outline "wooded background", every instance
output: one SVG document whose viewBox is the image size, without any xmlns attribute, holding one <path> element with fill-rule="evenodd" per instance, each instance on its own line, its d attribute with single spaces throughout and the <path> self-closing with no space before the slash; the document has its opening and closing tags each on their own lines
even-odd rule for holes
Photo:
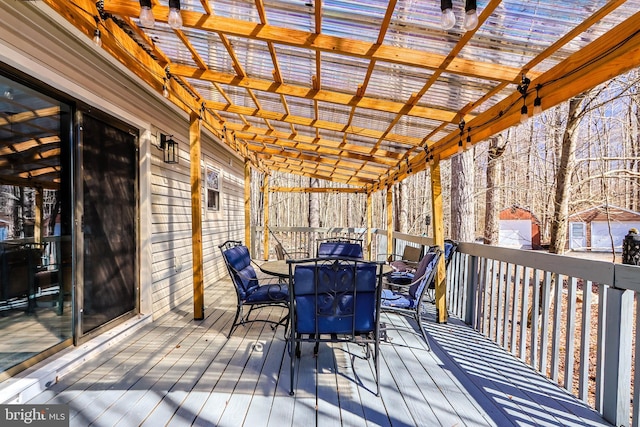
<svg viewBox="0 0 640 427">
<path fill-rule="evenodd" d="M 467 150 L 441 163 L 444 203 L 445 236 L 461 241 L 483 241 L 488 244 L 498 244 L 498 211 L 515 205 L 528 209 L 540 220 L 541 241 L 553 253 L 565 252 L 567 218 L 571 213 L 602 205 L 613 205 L 636 211 L 640 209 L 640 70 L 637 69 L 613 79 L 558 106 L 544 111 L 488 140 L 470 144 L 462 134 Z M 304 193 L 272 192 L 269 197 L 269 226 L 366 227 L 366 193 Z M 394 185 L 394 229 L 403 233 L 431 235 L 431 227 L 426 225 L 426 218 L 431 215 L 430 175 L 427 168 Z M 267 178 L 270 187 L 317 187 L 339 188 L 342 184 L 315 180 L 295 175 L 274 173 Z M 252 225 L 263 225 L 263 175 L 254 171 L 252 193 L 253 203 Z M 373 227 L 386 228 L 385 191 L 373 193 Z"/>
</svg>

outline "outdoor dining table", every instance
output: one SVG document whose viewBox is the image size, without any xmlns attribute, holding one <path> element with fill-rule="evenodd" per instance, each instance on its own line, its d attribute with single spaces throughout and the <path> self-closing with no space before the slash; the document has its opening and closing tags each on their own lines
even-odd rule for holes
<svg viewBox="0 0 640 427">
<path fill-rule="evenodd" d="M 267 274 L 281 278 L 285 278 L 289 277 L 289 266 L 286 260 L 276 260 L 265 262 L 259 265 L 260 270 L 266 274 Z M 390 274 L 393 270 L 391 266 L 387 264 L 383 264 L 382 273 L 384 275 Z"/>
</svg>

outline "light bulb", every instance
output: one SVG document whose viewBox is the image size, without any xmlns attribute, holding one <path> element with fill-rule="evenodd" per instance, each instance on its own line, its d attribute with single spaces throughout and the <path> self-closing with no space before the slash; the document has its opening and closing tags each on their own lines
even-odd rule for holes
<svg viewBox="0 0 640 427">
<path fill-rule="evenodd" d="M 523 105 L 521 109 L 521 113 L 520 120 L 521 124 L 525 124 L 528 119 L 528 109 L 526 105 Z"/>
<path fill-rule="evenodd" d="M 99 47 L 101 47 L 102 46 L 101 33 L 99 29 L 95 29 L 93 39 L 92 39 L 95 45 Z"/>
<path fill-rule="evenodd" d="M 174 8 L 170 8 L 169 16 L 168 18 L 168 22 L 171 28 L 175 29 L 179 29 L 182 27 L 183 23 L 180 12 L 180 9 Z"/>
<path fill-rule="evenodd" d="M 540 97 L 536 97 L 534 101 L 533 116 L 534 114 L 534 116 L 539 114 L 542 113 L 541 99 Z"/>
<path fill-rule="evenodd" d="M 147 6 L 142 6 L 140 12 L 139 19 L 142 26 L 150 28 L 153 28 L 155 24 L 155 18 L 151 9 L 151 7 Z"/>
<path fill-rule="evenodd" d="M 163 91 L 162 93 L 165 98 L 169 98 L 169 96 L 170 94 L 167 86 L 166 83 L 163 86 Z"/>
<path fill-rule="evenodd" d="M 442 10 L 441 23 L 443 30 L 448 30 L 454 27 L 455 23 L 455 16 L 453 12 L 452 8 L 450 8 Z"/>
<path fill-rule="evenodd" d="M 457 151 L 458 153 L 462 153 L 464 150 L 462 141 L 461 139 L 458 143 Z"/>
<path fill-rule="evenodd" d="M 476 9 L 472 9 L 465 12 L 463 27 L 465 31 L 469 31 L 475 29 L 478 24 L 478 20 L 477 11 Z"/>
</svg>

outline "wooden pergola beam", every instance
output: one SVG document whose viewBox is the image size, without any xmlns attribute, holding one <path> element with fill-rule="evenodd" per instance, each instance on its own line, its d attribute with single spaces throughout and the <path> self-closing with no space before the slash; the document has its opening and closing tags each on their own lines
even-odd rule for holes
<svg viewBox="0 0 640 427">
<path fill-rule="evenodd" d="M 326 187 L 269 187 L 268 191 L 272 192 L 295 193 L 352 193 L 357 194 L 366 192 L 363 188 L 345 187 L 332 188 Z"/>
<path fill-rule="evenodd" d="M 272 80 L 238 76 L 238 75 L 202 69 L 185 65 L 174 64 L 171 69 L 172 74 L 186 78 L 190 78 L 215 83 L 239 87 L 306 99 L 331 103 L 393 113 L 402 113 L 406 115 L 446 122 L 453 122 L 456 118 L 457 112 L 447 110 L 415 105 L 409 107 L 404 103 L 377 98 L 360 96 L 353 94 L 282 83 L 277 83 Z M 472 119 L 475 115 L 469 115 L 467 119 Z"/>
</svg>

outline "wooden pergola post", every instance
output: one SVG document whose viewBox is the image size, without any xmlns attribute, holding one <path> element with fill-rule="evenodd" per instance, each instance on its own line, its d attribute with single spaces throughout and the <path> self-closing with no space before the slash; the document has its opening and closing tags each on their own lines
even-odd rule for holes
<svg viewBox="0 0 640 427">
<path fill-rule="evenodd" d="M 192 238 L 193 270 L 193 288 L 194 320 L 204 320 L 204 291 L 203 268 L 202 229 L 202 196 L 201 157 L 201 123 L 199 114 L 191 111 L 190 116 L 189 138 L 190 144 L 190 162 L 191 196 Z"/>
<path fill-rule="evenodd" d="M 244 164 L 244 208 L 245 230 L 245 236 L 244 238 L 245 244 L 248 248 L 252 248 L 251 241 L 251 165 L 249 159 L 245 159 Z"/>
<path fill-rule="evenodd" d="M 367 230 L 366 245 L 369 258 L 370 261 L 373 260 L 375 261 L 375 258 L 372 258 L 372 227 L 373 223 L 372 214 L 373 216 L 372 209 L 372 192 L 367 192 L 366 205 Z"/>
<path fill-rule="evenodd" d="M 433 235 L 434 243 L 444 250 L 444 242 L 443 205 L 439 157 L 430 167 L 432 199 Z M 435 301 L 438 323 L 446 323 L 447 319 L 446 296 L 445 263 L 444 257 L 441 257 L 438 264 L 436 273 L 435 294 Z"/>
<path fill-rule="evenodd" d="M 43 212 L 43 199 L 44 191 L 42 187 L 37 187 L 35 194 L 35 201 L 34 224 L 34 243 L 42 243 Z M 55 217 L 49 220 L 55 221 Z"/>
<path fill-rule="evenodd" d="M 392 248 L 393 240 L 393 202 L 393 186 L 389 185 L 387 188 L 386 201 L 387 225 L 386 224 L 387 232 L 387 258 L 390 257 L 393 252 Z"/>
<path fill-rule="evenodd" d="M 266 262 L 268 260 L 269 246 L 269 234 L 268 230 L 269 222 L 269 211 L 268 207 L 269 203 L 269 176 L 265 174 L 264 181 L 264 185 L 262 189 L 263 195 L 263 213 L 264 219 L 263 242 L 263 258 Z"/>
</svg>

